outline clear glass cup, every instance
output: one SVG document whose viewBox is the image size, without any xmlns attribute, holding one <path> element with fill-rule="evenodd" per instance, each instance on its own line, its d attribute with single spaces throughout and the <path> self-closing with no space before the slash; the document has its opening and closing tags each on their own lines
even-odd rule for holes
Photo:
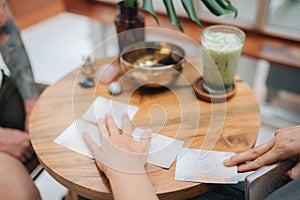
<svg viewBox="0 0 300 200">
<path fill-rule="evenodd" d="M 222 25 L 215 25 L 207 27 L 203 30 L 202 35 L 203 65 L 203 69 L 204 89 L 208 91 L 209 93 L 220 94 L 228 92 L 232 90 L 235 77 L 240 56 L 244 42 L 245 38 L 245 33 L 241 30 L 237 28 L 232 26 Z"/>
</svg>

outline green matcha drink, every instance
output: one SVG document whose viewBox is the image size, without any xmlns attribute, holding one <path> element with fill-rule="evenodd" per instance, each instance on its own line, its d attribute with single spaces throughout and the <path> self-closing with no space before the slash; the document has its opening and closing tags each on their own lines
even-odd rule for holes
<svg viewBox="0 0 300 200">
<path fill-rule="evenodd" d="M 204 87 L 208 92 L 213 93 L 222 93 L 230 91 L 232 88 L 234 77 L 236 73 L 239 59 L 243 45 L 245 34 L 241 30 L 234 27 L 228 26 L 219 25 L 215 26 L 211 26 L 205 29 L 202 34 L 203 63 L 204 71 L 203 77 L 204 79 Z"/>
</svg>

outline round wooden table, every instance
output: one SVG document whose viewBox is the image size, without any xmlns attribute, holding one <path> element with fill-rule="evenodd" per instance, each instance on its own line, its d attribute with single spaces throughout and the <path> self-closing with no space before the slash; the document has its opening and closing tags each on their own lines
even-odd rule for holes
<svg viewBox="0 0 300 200">
<path fill-rule="evenodd" d="M 120 80 L 123 84 L 124 90 L 120 96 L 111 96 L 106 85 L 98 84 L 92 88 L 81 88 L 77 83 L 83 78 L 78 70 L 72 72 L 56 83 L 46 89 L 37 102 L 30 119 L 30 135 L 32 144 L 41 163 L 48 173 L 68 189 L 84 197 L 91 199 L 112 199 L 111 193 L 108 181 L 97 169 L 94 161 L 59 145 L 54 142 L 55 138 L 63 132 L 75 119 L 80 118 L 97 96 L 101 96 L 137 106 L 139 110 L 133 120 L 135 126 L 150 127 L 154 132 L 185 141 L 183 147 L 234 152 L 246 151 L 254 145 L 260 124 L 260 113 L 257 101 L 250 87 L 237 77 L 235 81 L 236 93 L 234 97 L 223 103 L 211 103 L 197 99 L 190 84 L 200 76 L 201 60 L 189 57 L 183 67 L 182 74 L 174 84 L 168 88 L 152 89 L 144 88 L 138 89 L 133 81 L 125 76 L 121 76 Z M 176 162 L 174 162 L 170 169 L 163 169 L 149 165 L 147 168 L 153 171 L 147 173 L 157 193 L 161 199 L 186 199 L 208 191 L 214 188 L 214 184 L 207 184 L 179 181 L 174 180 Z M 99 59 L 95 64 L 96 68 L 108 62 L 117 65 L 116 58 Z"/>
</svg>

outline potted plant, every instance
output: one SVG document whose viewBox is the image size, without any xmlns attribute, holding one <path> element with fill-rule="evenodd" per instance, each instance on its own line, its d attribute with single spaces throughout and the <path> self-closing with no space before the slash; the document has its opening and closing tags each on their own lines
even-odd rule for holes
<svg viewBox="0 0 300 200">
<path fill-rule="evenodd" d="M 238 14 L 238 10 L 232 5 L 230 0 L 201 0 L 208 9 L 214 14 L 218 16 L 230 13 L 234 13 L 235 18 Z M 171 0 L 163 0 L 169 19 L 171 24 L 178 27 L 182 32 L 183 30 L 178 17 L 174 8 L 173 1 Z M 200 27 L 202 27 L 201 23 L 198 18 L 194 7 L 193 0 L 181 0 L 181 2 L 186 12 L 190 19 L 194 22 Z M 152 0 L 143 0 L 143 2 L 142 9 L 150 13 L 154 18 L 159 25 L 159 21 L 155 11 L 153 7 L 153 3 Z M 124 4 L 128 6 L 133 7 L 137 2 L 137 0 L 124 0 Z"/>
</svg>

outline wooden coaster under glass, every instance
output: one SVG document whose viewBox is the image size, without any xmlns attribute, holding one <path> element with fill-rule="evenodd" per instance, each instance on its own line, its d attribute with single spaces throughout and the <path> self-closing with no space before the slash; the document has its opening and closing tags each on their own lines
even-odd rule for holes
<svg viewBox="0 0 300 200">
<path fill-rule="evenodd" d="M 222 94 L 218 94 L 210 93 L 206 90 L 205 90 L 203 86 L 204 80 L 203 82 L 203 77 L 200 77 L 193 82 L 192 86 L 198 98 L 199 98 L 206 101 L 214 103 L 217 102 L 224 102 L 228 100 L 234 96 L 236 92 L 236 86 L 234 82 L 232 89 L 232 90 Z"/>
</svg>

